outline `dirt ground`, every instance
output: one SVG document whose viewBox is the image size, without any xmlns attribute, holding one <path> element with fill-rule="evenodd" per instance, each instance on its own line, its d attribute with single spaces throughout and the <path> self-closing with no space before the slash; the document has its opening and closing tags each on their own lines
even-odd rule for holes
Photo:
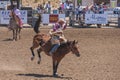
<svg viewBox="0 0 120 80">
<path fill-rule="evenodd" d="M 37 64 L 37 59 L 38 61 L 37 53 L 35 59 L 36 60 L 32 61 L 30 60 L 31 54 L 30 49 L 29 49 L 32 44 L 32 39 L 35 34 L 32 28 L 23 28 L 21 36 L 21 40 L 16 41 L 12 41 L 8 39 L 12 37 L 12 32 L 8 32 L 7 28 L 3 27 L 0 27 L 0 80 L 120 80 L 120 33 L 120 29 L 116 28 L 72 28 L 66 29 L 65 34 L 66 38 L 70 40 L 78 40 L 78 44 L 80 53 L 81 53 L 81 57 L 77 57 L 71 53 L 70 53 L 64 57 L 64 58 L 61 62 L 58 68 L 58 72 L 61 77 L 56 78 L 52 77 L 52 61 L 51 57 L 48 56 L 43 53 L 41 55 L 42 57 L 41 64 Z M 47 33 L 49 29 L 45 29 L 43 28 L 42 27 L 41 32 Z"/>
</svg>

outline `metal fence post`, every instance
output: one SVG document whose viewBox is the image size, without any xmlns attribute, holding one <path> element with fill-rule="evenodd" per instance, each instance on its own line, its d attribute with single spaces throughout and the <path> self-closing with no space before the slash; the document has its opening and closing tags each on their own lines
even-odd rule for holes
<svg viewBox="0 0 120 80">
<path fill-rule="evenodd" d="M 118 14 L 118 28 L 120 28 L 120 11 Z"/>
</svg>

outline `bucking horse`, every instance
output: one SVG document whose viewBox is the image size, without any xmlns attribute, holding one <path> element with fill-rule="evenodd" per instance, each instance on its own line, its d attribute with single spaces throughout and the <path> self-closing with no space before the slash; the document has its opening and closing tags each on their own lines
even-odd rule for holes
<svg viewBox="0 0 120 80">
<path fill-rule="evenodd" d="M 35 55 L 34 53 L 34 49 L 37 48 L 38 48 L 37 50 L 38 56 L 39 60 L 38 58 L 38 64 L 40 64 L 41 58 L 40 52 L 41 54 L 42 50 L 46 55 L 50 56 L 49 53 L 49 52 L 51 49 L 53 45 L 52 46 L 51 40 L 51 36 L 49 34 L 41 33 L 39 30 L 39 25 L 41 21 L 41 15 L 39 15 L 39 17 L 37 21 L 36 22 L 35 27 L 34 25 L 34 30 L 36 33 L 37 34 L 33 37 L 33 41 L 32 45 L 33 44 L 30 48 L 32 55 L 31 60 L 34 60 Z M 62 43 L 58 49 L 54 52 L 52 57 L 53 67 L 53 75 L 54 77 L 58 76 L 57 71 L 58 66 L 61 61 L 64 57 L 65 55 L 71 52 L 77 56 L 78 58 L 80 55 L 80 53 L 78 48 L 77 45 L 78 42 L 74 40 L 73 41 L 69 41 L 69 39 L 66 43 Z"/>
</svg>

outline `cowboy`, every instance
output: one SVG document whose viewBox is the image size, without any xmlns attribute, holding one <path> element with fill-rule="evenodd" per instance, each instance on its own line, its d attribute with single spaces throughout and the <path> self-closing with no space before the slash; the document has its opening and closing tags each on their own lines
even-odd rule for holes
<svg viewBox="0 0 120 80">
<path fill-rule="evenodd" d="M 64 30 L 66 29 L 67 25 L 66 21 L 62 19 L 58 20 L 53 26 L 53 28 L 49 31 L 49 35 L 50 34 L 52 38 L 51 37 L 51 42 L 53 46 L 49 53 L 52 57 L 53 54 L 57 49 L 60 45 L 60 43 L 64 42 L 68 42 L 67 41 L 64 36 L 63 31 Z"/>
<path fill-rule="evenodd" d="M 22 24 L 21 14 L 19 8 L 18 10 L 16 5 L 13 5 L 13 9 L 12 12 L 14 16 L 15 14 L 15 19 L 20 28 L 22 28 L 23 22 Z"/>
</svg>

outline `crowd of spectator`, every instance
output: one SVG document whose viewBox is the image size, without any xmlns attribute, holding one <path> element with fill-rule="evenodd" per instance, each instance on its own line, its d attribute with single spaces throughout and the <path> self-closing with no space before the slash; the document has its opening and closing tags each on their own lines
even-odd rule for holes
<svg viewBox="0 0 120 80">
<path fill-rule="evenodd" d="M 108 10 L 108 6 L 103 2 L 101 4 L 97 4 L 95 3 L 89 6 L 82 6 L 79 4 L 75 9 L 76 19 L 78 19 L 78 16 L 84 15 L 82 16 L 84 17 L 86 13 L 89 14 L 91 13 L 102 14 L 104 13 L 104 11 Z"/>
<path fill-rule="evenodd" d="M 67 1 L 63 2 L 60 3 L 58 9 L 57 7 L 58 13 L 63 13 L 67 15 L 65 16 L 69 16 L 69 15 L 71 11 L 74 12 L 75 16 L 76 14 L 76 17 L 79 15 L 87 13 L 96 13 L 103 14 L 105 10 L 106 11 L 108 9 L 108 5 L 107 7 L 106 3 L 102 2 L 101 4 L 97 4 L 95 3 L 89 6 L 83 6 L 80 4 L 78 4 L 75 8 L 74 5 L 71 1 L 65 0 Z M 52 11 L 54 8 L 54 6 L 52 6 L 50 1 L 46 2 L 48 3 L 44 3 L 40 5 L 41 4 L 38 4 L 37 9 L 38 12 L 41 13 L 48 13 L 48 14 L 52 13 Z"/>
<path fill-rule="evenodd" d="M 37 8 L 36 8 L 39 13 L 46 13 L 50 14 L 51 12 L 52 6 L 49 0 L 48 3 L 38 4 Z"/>
<path fill-rule="evenodd" d="M 54 6 L 50 4 L 52 3 L 50 1 L 46 2 L 48 3 L 38 4 L 37 8 L 36 8 L 39 13 L 48 13 L 48 14 L 52 13 L 53 8 L 54 9 Z M 58 10 L 58 13 L 65 13 L 65 9 L 67 11 L 68 10 L 72 10 L 73 8 L 73 3 L 70 1 L 65 0 L 67 1 L 60 3 L 58 8 L 55 8 L 56 9 Z"/>
</svg>

